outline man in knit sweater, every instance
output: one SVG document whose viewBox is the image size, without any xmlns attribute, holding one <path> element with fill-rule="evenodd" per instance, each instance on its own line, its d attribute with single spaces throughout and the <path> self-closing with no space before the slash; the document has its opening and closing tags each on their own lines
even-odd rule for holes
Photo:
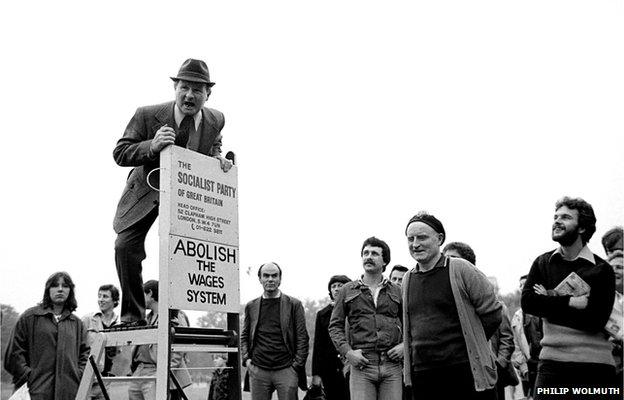
<svg viewBox="0 0 624 400">
<path fill-rule="evenodd" d="M 445 231 L 441 222 L 431 214 L 420 212 L 410 219 L 405 232 L 411 257 L 417 261 L 416 267 L 403 276 L 403 285 L 404 377 L 406 385 L 411 385 L 414 399 L 496 399 L 495 385 L 497 380 L 496 365 L 488 340 L 494 333 L 501 322 L 502 303 L 497 299 L 493 288 L 485 276 L 468 261 L 442 255 L 440 249 L 445 239 Z"/>
<path fill-rule="evenodd" d="M 615 371 L 611 349 L 604 328 L 612 309 L 614 298 L 614 274 L 612 268 L 603 260 L 590 251 L 586 245 L 596 230 L 596 218 L 592 206 L 582 199 L 565 197 L 556 202 L 552 235 L 552 239 L 560 244 L 559 249 L 542 254 L 534 261 L 522 292 L 521 304 L 524 312 L 543 318 L 543 337 L 535 389 L 535 400 L 548 398 L 558 389 L 564 390 L 582 387 L 605 388 L 600 394 L 610 394 L 608 388 L 613 388 Z M 581 295 L 563 295 L 555 288 L 573 272 L 590 286 L 589 292 Z"/>
</svg>

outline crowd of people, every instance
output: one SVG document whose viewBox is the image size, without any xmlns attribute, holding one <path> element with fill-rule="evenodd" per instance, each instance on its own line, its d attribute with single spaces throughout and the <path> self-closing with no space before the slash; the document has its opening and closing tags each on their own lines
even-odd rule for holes
<svg viewBox="0 0 624 400">
<path fill-rule="evenodd" d="M 537 257 L 527 274 L 520 277 L 521 307 L 511 316 L 497 294 L 496 282 L 488 279 L 476 266 L 476 255 L 469 245 L 457 241 L 444 245 L 446 234 L 442 222 L 430 214 L 421 211 L 408 221 L 405 230 L 409 252 L 416 264 L 410 269 L 396 264 L 385 277 L 392 253 L 386 242 L 373 236 L 365 240 L 361 249 L 363 274 L 353 280 L 343 274 L 330 277 L 327 288 L 332 302 L 316 314 L 310 388 L 305 368 L 310 346 L 304 308 L 299 300 L 280 291 L 282 269 L 275 261 L 261 265 L 257 274 L 264 293 L 246 305 L 241 335 L 241 358 L 247 373 L 246 386 L 254 400 L 271 399 L 275 391 L 281 400 L 298 398 L 299 389 L 323 395 L 325 399 L 372 399 L 447 398 L 502 399 L 507 398 L 547 398 L 563 388 L 585 388 L 604 397 L 622 395 L 622 301 L 624 256 L 622 227 L 611 228 L 602 239 L 607 261 L 589 251 L 588 243 L 595 231 L 596 220 L 591 206 L 581 199 L 564 197 L 556 203 L 552 237 L 560 246 Z M 98 291 L 99 311 L 78 319 L 76 315 L 75 283 L 66 272 L 55 272 L 46 282 L 41 303 L 21 314 L 5 353 L 5 369 L 13 375 L 16 389 L 26 383 L 32 399 L 74 399 L 91 346 L 98 332 L 121 325 L 114 310 L 120 302 L 120 291 L 113 285 L 102 285 Z M 137 345 L 131 353 L 132 376 L 142 377 L 155 375 L 157 345 Z M 216 358 L 209 399 L 227 398 L 228 369 L 223 356 Z M 158 324 L 158 281 L 150 280 L 143 285 L 147 325 Z M 135 380 L 128 386 L 129 400 L 156 398 L 153 380 Z M 192 384 L 183 354 L 172 353 L 170 366 L 182 388 Z M 103 376 L 110 376 L 112 363 L 119 349 L 108 347 L 99 369 Z M 171 312 L 170 319 L 177 325 L 189 325 L 184 312 Z M 604 330 L 614 311 L 619 310 L 618 330 Z M 93 383 L 90 399 L 103 399 L 99 384 Z M 588 286 L 583 293 L 570 292 L 574 285 Z M 169 398 L 180 398 L 173 386 Z"/>
<path fill-rule="evenodd" d="M 363 275 L 353 280 L 343 275 L 331 276 L 328 286 L 331 303 L 317 313 L 312 358 L 312 385 L 307 397 L 331 399 L 382 399 L 395 400 L 411 398 L 516 399 L 530 398 L 543 399 L 577 390 L 605 398 L 620 398 L 622 394 L 622 294 L 623 243 L 621 226 L 609 230 L 602 239 L 607 261 L 590 251 L 588 243 L 596 229 L 596 219 L 591 205 L 582 199 L 565 197 L 556 202 L 552 238 L 560 247 L 538 257 L 525 276 L 520 277 L 521 307 L 512 316 L 497 294 L 498 288 L 476 266 L 476 255 L 469 245 L 459 242 L 444 244 L 446 235 L 442 222 L 427 212 L 417 213 L 405 227 L 408 249 L 416 264 L 411 270 L 398 264 L 385 276 L 391 253 L 387 243 L 375 237 L 365 239 L 361 249 Z M 241 340 L 243 363 L 247 370 L 252 399 L 269 400 L 275 390 L 280 400 L 297 398 L 297 387 L 304 389 L 301 371 L 308 353 L 304 311 L 300 301 L 281 292 L 282 269 L 276 262 L 260 265 L 258 276 L 263 288 L 262 296 L 247 304 Z M 619 333 L 605 328 L 615 312 L 619 317 Z"/>
<path fill-rule="evenodd" d="M 311 388 L 305 370 L 310 346 L 304 308 L 299 300 L 280 291 L 282 268 L 273 261 L 260 266 L 257 273 L 264 292 L 245 306 L 241 337 L 240 356 L 246 371 L 245 385 L 254 400 L 269 400 L 276 391 L 280 400 L 298 399 L 298 389 L 307 390 L 309 398 L 369 400 L 392 400 L 424 398 L 503 399 L 507 387 L 514 399 L 525 398 L 545 399 L 564 388 L 587 389 L 603 398 L 622 395 L 622 269 L 624 265 L 622 227 L 609 230 L 602 239 L 607 261 L 590 251 L 588 243 L 596 230 L 596 219 L 591 205 L 581 199 L 564 197 L 556 203 L 551 237 L 560 246 L 539 256 L 521 280 L 521 308 L 510 317 L 492 282 L 477 268 L 475 252 L 464 242 L 445 243 L 446 233 L 441 221 L 427 212 L 416 213 L 404 226 L 408 250 L 415 263 L 412 268 L 396 265 L 384 276 L 392 258 L 388 244 L 375 236 L 365 240 L 361 248 L 362 274 L 352 279 L 341 274 L 330 277 L 328 287 L 331 303 L 317 313 L 313 347 Z M 73 400 L 96 333 L 112 327 L 135 328 L 158 323 L 158 282 L 141 280 L 145 238 L 158 214 L 158 192 L 150 188 L 149 176 L 159 165 L 159 153 L 169 145 L 178 145 L 217 159 L 226 174 L 234 163 L 221 155 L 223 113 L 204 106 L 213 86 L 205 61 L 187 59 L 173 79 L 175 101 L 138 108 L 113 151 L 114 160 L 121 166 L 132 167 L 115 215 L 115 262 L 122 292 L 111 284 L 100 287 L 98 294 L 100 311 L 80 319 L 76 316 L 75 284 L 66 272 L 54 273 L 46 283 L 41 303 L 21 314 L 6 351 L 4 367 L 12 374 L 16 389 L 26 383 L 32 400 Z M 136 378 L 155 374 L 157 345 L 141 345 L 132 352 L 132 373 Z M 215 357 L 216 369 L 208 397 L 212 400 L 227 398 L 228 369 L 224 367 L 225 357 Z M 131 400 L 156 398 L 154 381 L 134 380 L 127 391 Z M 171 354 L 171 367 L 182 387 L 191 385 L 183 354 Z M 99 368 L 103 376 L 109 375 L 117 349 L 111 348 Z M 189 325 L 184 313 L 172 312 L 171 323 Z M 99 385 L 92 386 L 91 399 L 103 398 Z M 120 316 L 113 310 L 121 302 Z M 178 393 L 172 390 L 169 398 L 177 398 Z"/>
</svg>

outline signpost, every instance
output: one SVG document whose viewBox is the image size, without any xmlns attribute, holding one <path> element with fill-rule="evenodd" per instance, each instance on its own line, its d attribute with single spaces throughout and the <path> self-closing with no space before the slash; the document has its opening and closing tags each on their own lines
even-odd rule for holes
<svg viewBox="0 0 624 400">
<path fill-rule="evenodd" d="M 83 400 L 88 397 L 95 373 L 101 385 L 102 380 L 135 380 L 156 379 L 156 398 L 163 399 L 168 398 L 171 349 L 182 352 L 216 352 L 228 354 L 228 363 L 233 372 L 230 376 L 228 395 L 231 400 L 241 400 L 240 361 L 239 318 L 240 304 L 237 167 L 233 166 L 227 173 L 222 171 L 219 160 L 176 146 L 169 146 L 160 152 L 159 257 L 159 281 L 158 314 L 161 318 L 156 328 L 101 332 L 91 351 L 92 363 L 85 368 L 76 399 Z M 104 355 L 104 347 L 152 344 L 158 344 L 156 376 L 109 377 L 101 378 L 94 367 Z M 227 312 L 227 330 L 213 329 L 172 327 L 169 319 L 170 309 Z"/>
<path fill-rule="evenodd" d="M 160 153 L 160 176 L 159 237 L 160 243 L 159 284 L 159 315 L 163 316 L 158 327 L 158 343 L 160 349 L 170 348 L 171 342 L 169 324 L 163 323 L 171 308 L 187 310 L 228 312 L 228 329 L 238 330 L 238 315 L 240 308 L 238 211 L 237 167 L 233 166 L 231 170 L 226 173 L 221 170 L 219 160 L 176 146 L 169 146 Z M 156 394 L 167 394 L 169 357 L 169 351 L 158 351 Z M 240 357 L 238 352 L 230 355 L 230 364 L 238 370 Z M 234 381 L 237 395 L 233 393 L 231 398 L 240 398 L 240 383 Z"/>
<path fill-rule="evenodd" d="M 170 308 L 205 311 L 239 312 L 240 303 L 239 282 L 239 260 L 237 167 L 233 167 L 226 174 L 222 171 L 218 160 L 177 146 L 172 146 L 161 153 L 160 187 L 161 191 L 160 199 L 161 275 L 163 266 L 167 270 L 169 289 L 168 304 Z"/>
</svg>

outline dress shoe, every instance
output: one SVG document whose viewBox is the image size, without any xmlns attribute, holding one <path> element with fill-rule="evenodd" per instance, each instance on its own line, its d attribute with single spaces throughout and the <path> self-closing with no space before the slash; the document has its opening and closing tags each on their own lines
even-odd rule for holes
<svg viewBox="0 0 624 400">
<path fill-rule="evenodd" d="M 123 321 L 119 324 L 114 325 L 110 329 L 111 331 L 116 330 L 138 329 L 147 326 L 147 322 L 144 318 L 139 320 L 133 321 Z"/>
</svg>

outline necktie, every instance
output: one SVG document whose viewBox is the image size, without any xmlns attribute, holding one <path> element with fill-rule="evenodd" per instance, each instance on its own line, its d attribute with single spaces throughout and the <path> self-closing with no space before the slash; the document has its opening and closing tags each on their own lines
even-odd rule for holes
<svg viewBox="0 0 624 400">
<path fill-rule="evenodd" d="M 182 121 L 180 125 L 176 134 L 175 145 L 186 148 L 189 137 L 191 132 L 194 128 L 194 121 L 193 117 L 189 116 L 185 116 Z"/>
</svg>

